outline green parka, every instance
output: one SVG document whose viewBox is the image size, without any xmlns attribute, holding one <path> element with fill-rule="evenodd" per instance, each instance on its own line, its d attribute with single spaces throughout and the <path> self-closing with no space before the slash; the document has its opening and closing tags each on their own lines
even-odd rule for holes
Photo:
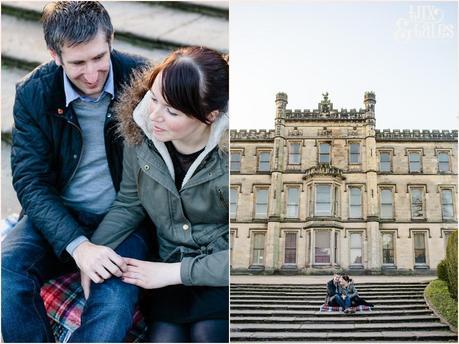
<svg viewBox="0 0 459 344">
<path fill-rule="evenodd" d="M 124 92 L 116 109 L 120 123 L 119 130 L 125 141 L 122 182 L 116 199 L 106 216 L 92 237 L 91 242 L 115 248 L 136 229 L 145 216 L 149 216 L 155 224 L 160 257 L 163 262 L 181 262 L 181 282 L 186 285 L 227 286 L 229 277 L 228 262 L 228 119 L 227 114 L 223 114 L 212 124 L 210 138 L 204 150 L 190 167 L 179 191 L 175 185 L 173 165 L 165 144 L 158 141 L 148 132 L 147 121 L 150 98 L 147 94 L 146 74 L 138 76 L 132 85 Z"/>
</svg>

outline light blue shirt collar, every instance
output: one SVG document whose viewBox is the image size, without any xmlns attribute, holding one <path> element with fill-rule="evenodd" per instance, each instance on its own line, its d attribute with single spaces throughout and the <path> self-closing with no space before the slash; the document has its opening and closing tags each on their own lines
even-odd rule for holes
<svg viewBox="0 0 459 344">
<path fill-rule="evenodd" d="M 67 76 L 63 70 L 64 80 L 64 88 L 66 100 L 66 107 L 68 107 L 71 102 L 77 99 L 80 99 L 86 102 L 98 102 L 102 96 L 105 92 L 110 94 L 112 99 L 114 98 L 114 84 L 113 67 L 110 61 L 110 67 L 108 76 L 104 88 L 98 98 L 94 99 L 87 96 L 81 95 L 75 90 Z"/>
</svg>

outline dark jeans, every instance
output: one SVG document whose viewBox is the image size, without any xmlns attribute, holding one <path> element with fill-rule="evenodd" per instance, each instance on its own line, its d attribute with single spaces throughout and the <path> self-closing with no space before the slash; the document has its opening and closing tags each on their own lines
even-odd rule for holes
<svg viewBox="0 0 459 344">
<path fill-rule="evenodd" d="M 347 297 L 343 300 L 341 296 L 342 295 L 337 294 L 336 295 L 333 300 L 329 302 L 329 305 L 332 306 L 339 306 L 343 308 L 343 310 L 344 310 L 351 307 L 351 300 L 349 296 L 345 296 Z"/>
<path fill-rule="evenodd" d="M 24 216 L 14 229 L 5 239 L 2 244 L 2 265 L 1 328 L 4 342 L 55 342 L 43 302 L 40 296 L 40 289 L 45 282 L 60 275 L 77 269 L 75 262 L 63 263 L 55 256 L 50 245 L 40 232 L 36 229 L 28 218 Z M 72 334 L 69 341 L 74 342 L 122 342 L 127 333 L 132 325 L 132 319 L 140 288 L 125 283 L 116 277 L 112 278 L 100 284 L 91 283 L 91 291 L 83 311 L 81 327 Z M 145 229 L 132 233 L 115 251 L 122 256 L 140 259 L 145 259 L 149 250 L 145 238 Z M 76 218 L 82 224 L 93 231 L 100 222 L 103 217 L 85 214 Z"/>
</svg>

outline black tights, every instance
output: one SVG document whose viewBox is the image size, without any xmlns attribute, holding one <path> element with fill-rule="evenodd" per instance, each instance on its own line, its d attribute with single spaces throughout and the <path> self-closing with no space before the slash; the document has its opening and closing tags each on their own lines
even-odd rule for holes
<svg viewBox="0 0 459 344">
<path fill-rule="evenodd" d="M 228 320 L 203 320 L 197 322 L 186 324 L 180 324 L 158 321 L 151 323 L 149 327 L 149 341 L 153 343 L 182 343 L 186 342 L 205 343 L 213 342 L 214 343 L 228 343 L 229 339 L 228 326 Z"/>
</svg>

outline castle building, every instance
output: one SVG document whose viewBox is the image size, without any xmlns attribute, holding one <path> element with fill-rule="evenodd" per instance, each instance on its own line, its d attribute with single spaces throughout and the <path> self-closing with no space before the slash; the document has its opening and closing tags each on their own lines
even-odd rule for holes
<svg viewBox="0 0 459 344">
<path fill-rule="evenodd" d="M 320 273 L 342 270 L 352 273 L 431 273 L 445 256 L 447 238 L 457 227 L 457 130 L 375 130 L 375 94 L 367 91 L 364 96 L 364 109 L 335 110 L 326 93 L 316 110 L 287 110 L 287 95 L 281 92 L 276 95 L 275 130 L 231 130 L 231 174 L 230 203 L 231 267 L 233 273 L 261 272 Z"/>
</svg>

